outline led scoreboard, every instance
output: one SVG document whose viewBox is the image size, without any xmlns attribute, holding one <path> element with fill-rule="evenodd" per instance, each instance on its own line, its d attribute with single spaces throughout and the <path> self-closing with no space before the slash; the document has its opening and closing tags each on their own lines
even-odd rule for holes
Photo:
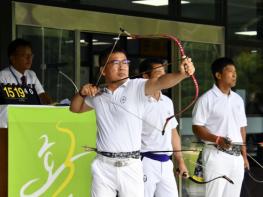
<svg viewBox="0 0 263 197">
<path fill-rule="evenodd" d="M 30 104 L 39 105 L 40 103 L 40 101 L 37 93 L 35 89 L 34 85 L 30 84 L 26 85 L 16 84 L 5 84 L 1 83 L 0 86 L 0 104 Z"/>
</svg>

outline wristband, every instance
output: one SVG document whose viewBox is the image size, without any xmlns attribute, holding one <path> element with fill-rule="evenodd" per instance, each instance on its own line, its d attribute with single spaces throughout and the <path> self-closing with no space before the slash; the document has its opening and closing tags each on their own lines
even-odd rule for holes
<svg viewBox="0 0 263 197">
<path fill-rule="evenodd" d="M 219 141 L 221 137 L 219 136 L 218 135 L 215 142 L 218 146 L 219 142 Z"/>
</svg>

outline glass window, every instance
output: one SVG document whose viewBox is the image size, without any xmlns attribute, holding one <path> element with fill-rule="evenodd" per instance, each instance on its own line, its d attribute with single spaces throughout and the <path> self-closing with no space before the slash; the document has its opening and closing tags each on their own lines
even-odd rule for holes
<svg viewBox="0 0 263 197">
<path fill-rule="evenodd" d="M 228 9 L 227 40 L 227 52 L 229 56 L 233 58 L 237 66 L 238 81 L 237 82 L 236 90 L 242 97 L 245 103 L 246 111 L 248 120 L 247 135 L 247 145 L 248 153 L 252 155 L 259 162 L 263 163 L 263 148 L 257 143 L 263 141 L 263 133 L 262 135 L 263 127 L 263 91 L 262 87 L 263 81 L 263 29 L 263 12 L 262 1 L 253 0 L 249 1 L 243 0 L 232 0 L 227 2 Z M 255 162 L 251 161 L 250 165 L 252 166 Z"/>
<path fill-rule="evenodd" d="M 90 33 L 82 32 L 81 35 L 81 84 L 87 83 L 88 81 L 92 83 L 96 83 L 99 76 L 99 65 L 98 58 L 100 53 L 105 49 L 112 46 L 115 42 L 117 38 L 117 35 L 113 35 Z M 120 40 L 116 43 L 126 50 L 129 60 L 131 60 L 130 67 L 130 76 L 133 76 L 139 73 L 139 65 L 141 61 L 145 58 L 150 57 L 159 57 L 165 59 L 169 61 L 170 59 L 168 51 L 169 51 L 170 42 L 166 39 L 130 39 L 126 37 L 120 37 Z"/>
<path fill-rule="evenodd" d="M 256 0 L 247 1 L 245 0 L 230 0 L 232 1 L 228 1 L 228 14 L 227 18 L 228 18 L 227 22 L 228 22 L 227 26 L 228 30 L 228 40 L 230 41 L 234 39 L 235 40 L 252 41 L 261 40 L 262 43 L 263 33 L 262 32 L 263 22 L 262 18 L 263 14 L 262 13 L 263 9 L 259 2 Z"/>
<path fill-rule="evenodd" d="M 224 4 L 224 1 L 216 0 L 73 0 L 31 0 L 30 2 L 41 4 L 49 5 L 72 8 L 76 9 L 91 10 L 102 12 L 135 16 L 149 17 L 161 19 L 178 20 L 189 21 L 195 21 L 204 23 L 215 24 L 222 24 L 222 18 L 221 13 L 223 12 L 222 8 Z"/>
<path fill-rule="evenodd" d="M 87 82 L 95 84 L 98 82 L 99 74 L 100 74 L 99 65 L 99 54 L 104 50 L 107 48 L 112 46 L 115 42 L 117 38 L 117 35 L 97 34 L 82 32 L 80 36 L 81 36 L 81 70 L 80 77 L 81 85 L 83 85 L 87 83 Z M 119 44 L 123 42 L 118 41 L 118 45 Z M 99 83 L 102 83 L 101 79 Z"/>
<path fill-rule="evenodd" d="M 74 81 L 75 58 L 74 57 L 74 31 L 69 31 L 47 28 L 25 26 L 17 25 L 17 37 L 23 38 L 31 42 L 32 44 L 34 56 L 32 68 L 36 73 L 45 90 L 52 99 L 54 101 L 58 102 L 66 98 L 71 99 L 71 98 L 75 91 L 74 85 L 70 81 L 65 75 Z"/>
<path fill-rule="evenodd" d="M 216 44 L 211 44 L 191 42 L 183 42 L 184 49 L 187 56 L 191 57 L 195 65 L 196 70 L 195 75 L 198 82 L 200 91 L 199 96 L 200 96 L 206 91 L 211 88 L 214 82 L 212 75 L 210 70 L 211 64 L 215 59 L 221 56 L 220 49 L 223 46 Z M 197 144 L 198 140 L 195 136 L 192 131 L 192 107 L 183 113 L 180 119 L 180 130 L 182 146 L 182 149 L 195 150 L 201 150 L 203 146 L 202 144 L 198 143 Z M 192 100 L 194 96 L 195 92 L 195 88 L 191 79 L 185 79 L 181 84 L 181 104 L 182 108 L 186 107 Z M 204 185 L 196 184 L 188 180 L 183 179 L 182 190 L 182 196 L 204 196 L 205 187 Z M 190 175 L 194 175 L 195 168 L 197 159 L 200 151 L 190 151 L 188 152 L 183 152 L 185 162 L 189 171 Z M 177 107 L 175 104 L 175 110 Z"/>
<path fill-rule="evenodd" d="M 187 56 L 191 57 L 193 62 L 194 62 L 196 69 L 195 75 L 199 85 L 199 95 L 203 94 L 206 91 L 211 88 L 213 83 L 214 83 L 210 68 L 213 61 L 220 56 L 221 56 L 220 51 L 220 45 L 212 44 L 199 43 L 187 42 L 183 42 L 184 49 Z M 187 80 L 182 81 L 181 89 L 182 101 L 181 105 L 182 107 L 183 108 L 189 104 L 193 98 L 195 93 L 195 87 L 192 81 L 192 80 L 189 79 Z M 184 111 L 183 116 L 186 116 L 191 117 L 192 113 L 192 108 L 190 108 L 185 112 Z"/>
<path fill-rule="evenodd" d="M 112 12 L 116 13 L 116 11 L 121 12 L 119 13 L 124 13 L 124 11 L 130 11 L 138 13 L 147 13 L 161 15 L 168 15 L 168 0 L 80 0 L 76 1 L 68 0 L 53 0 L 51 1 L 43 1 L 43 3 L 48 4 L 55 5 L 59 4 L 62 6 L 70 7 L 75 8 L 80 8 L 84 9 L 86 8 L 90 10 L 96 10 L 105 12 Z M 36 3 L 40 3 L 41 5 L 41 1 L 35 1 Z"/>
<path fill-rule="evenodd" d="M 186 1 L 181 1 L 181 17 L 186 18 L 200 20 L 211 21 L 215 21 L 216 19 L 216 0 L 188 0 Z"/>
<path fill-rule="evenodd" d="M 263 77 L 262 79 L 263 71 L 263 62 L 262 58 L 263 56 L 263 52 L 261 48 L 251 47 L 243 47 L 237 46 L 239 47 L 232 46 L 231 51 L 233 54 L 233 58 L 237 66 L 238 82 L 236 88 L 242 95 L 246 105 L 246 112 L 248 116 L 263 116 L 263 91 L 261 87 L 263 83 Z"/>
<path fill-rule="evenodd" d="M 237 89 L 243 92 L 243 98 L 245 102 L 246 106 L 246 111 L 249 116 L 263 116 L 263 111 L 262 107 L 263 103 L 261 98 L 262 98 L 263 91 L 261 87 L 263 70 L 262 51 L 263 42 L 262 27 L 263 22 L 262 17 L 262 9 L 263 9 L 257 1 L 253 1 L 249 2 L 245 1 L 232 0 L 232 1 L 228 3 L 229 10 L 228 15 L 228 36 L 227 38 L 229 43 L 228 48 L 228 52 L 230 56 L 234 58 L 238 67 L 237 72 L 238 70 L 239 81 L 237 85 Z M 241 13 L 247 13 L 245 15 Z"/>
<path fill-rule="evenodd" d="M 157 14 L 166 15 L 168 14 L 168 0 L 157 1 L 150 0 L 152 1 L 146 0 L 106 0 L 108 1 L 102 0 L 95 0 L 97 1 L 91 0 L 82 0 L 79 2 L 83 5 L 90 5 L 102 7 L 112 8 L 122 10 L 126 10 L 139 12 L 146 13 L 153 13 Z"/>
</svg>

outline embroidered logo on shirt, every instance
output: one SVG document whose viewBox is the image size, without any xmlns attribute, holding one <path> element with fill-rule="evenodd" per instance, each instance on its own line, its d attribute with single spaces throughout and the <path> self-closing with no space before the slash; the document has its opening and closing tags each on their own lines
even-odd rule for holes
<svg viewBox="0 0 263 197">
<path fill-rule="evenodd" d="M 147 175 L 144 175 L 143 177 L 143 181 L 146 182 L 147 180 Z"/>
<path fill-rule="evenodd" d="M 120 103 L 123 104 L 126 102 L 127 98 L 126 96 L 122 96 L 120 100 Z"/>
</svg>

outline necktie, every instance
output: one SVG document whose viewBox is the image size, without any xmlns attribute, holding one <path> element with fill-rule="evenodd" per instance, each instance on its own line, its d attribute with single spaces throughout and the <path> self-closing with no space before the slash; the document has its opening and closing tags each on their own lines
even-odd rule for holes
<svg viewBox="0 0 263 197">
<path fill-rule="evenodd" d="M 26 75 L 25 77 L 24 74 L 21 78 L 22 85 L 27 85 Z"/>
</svg>

